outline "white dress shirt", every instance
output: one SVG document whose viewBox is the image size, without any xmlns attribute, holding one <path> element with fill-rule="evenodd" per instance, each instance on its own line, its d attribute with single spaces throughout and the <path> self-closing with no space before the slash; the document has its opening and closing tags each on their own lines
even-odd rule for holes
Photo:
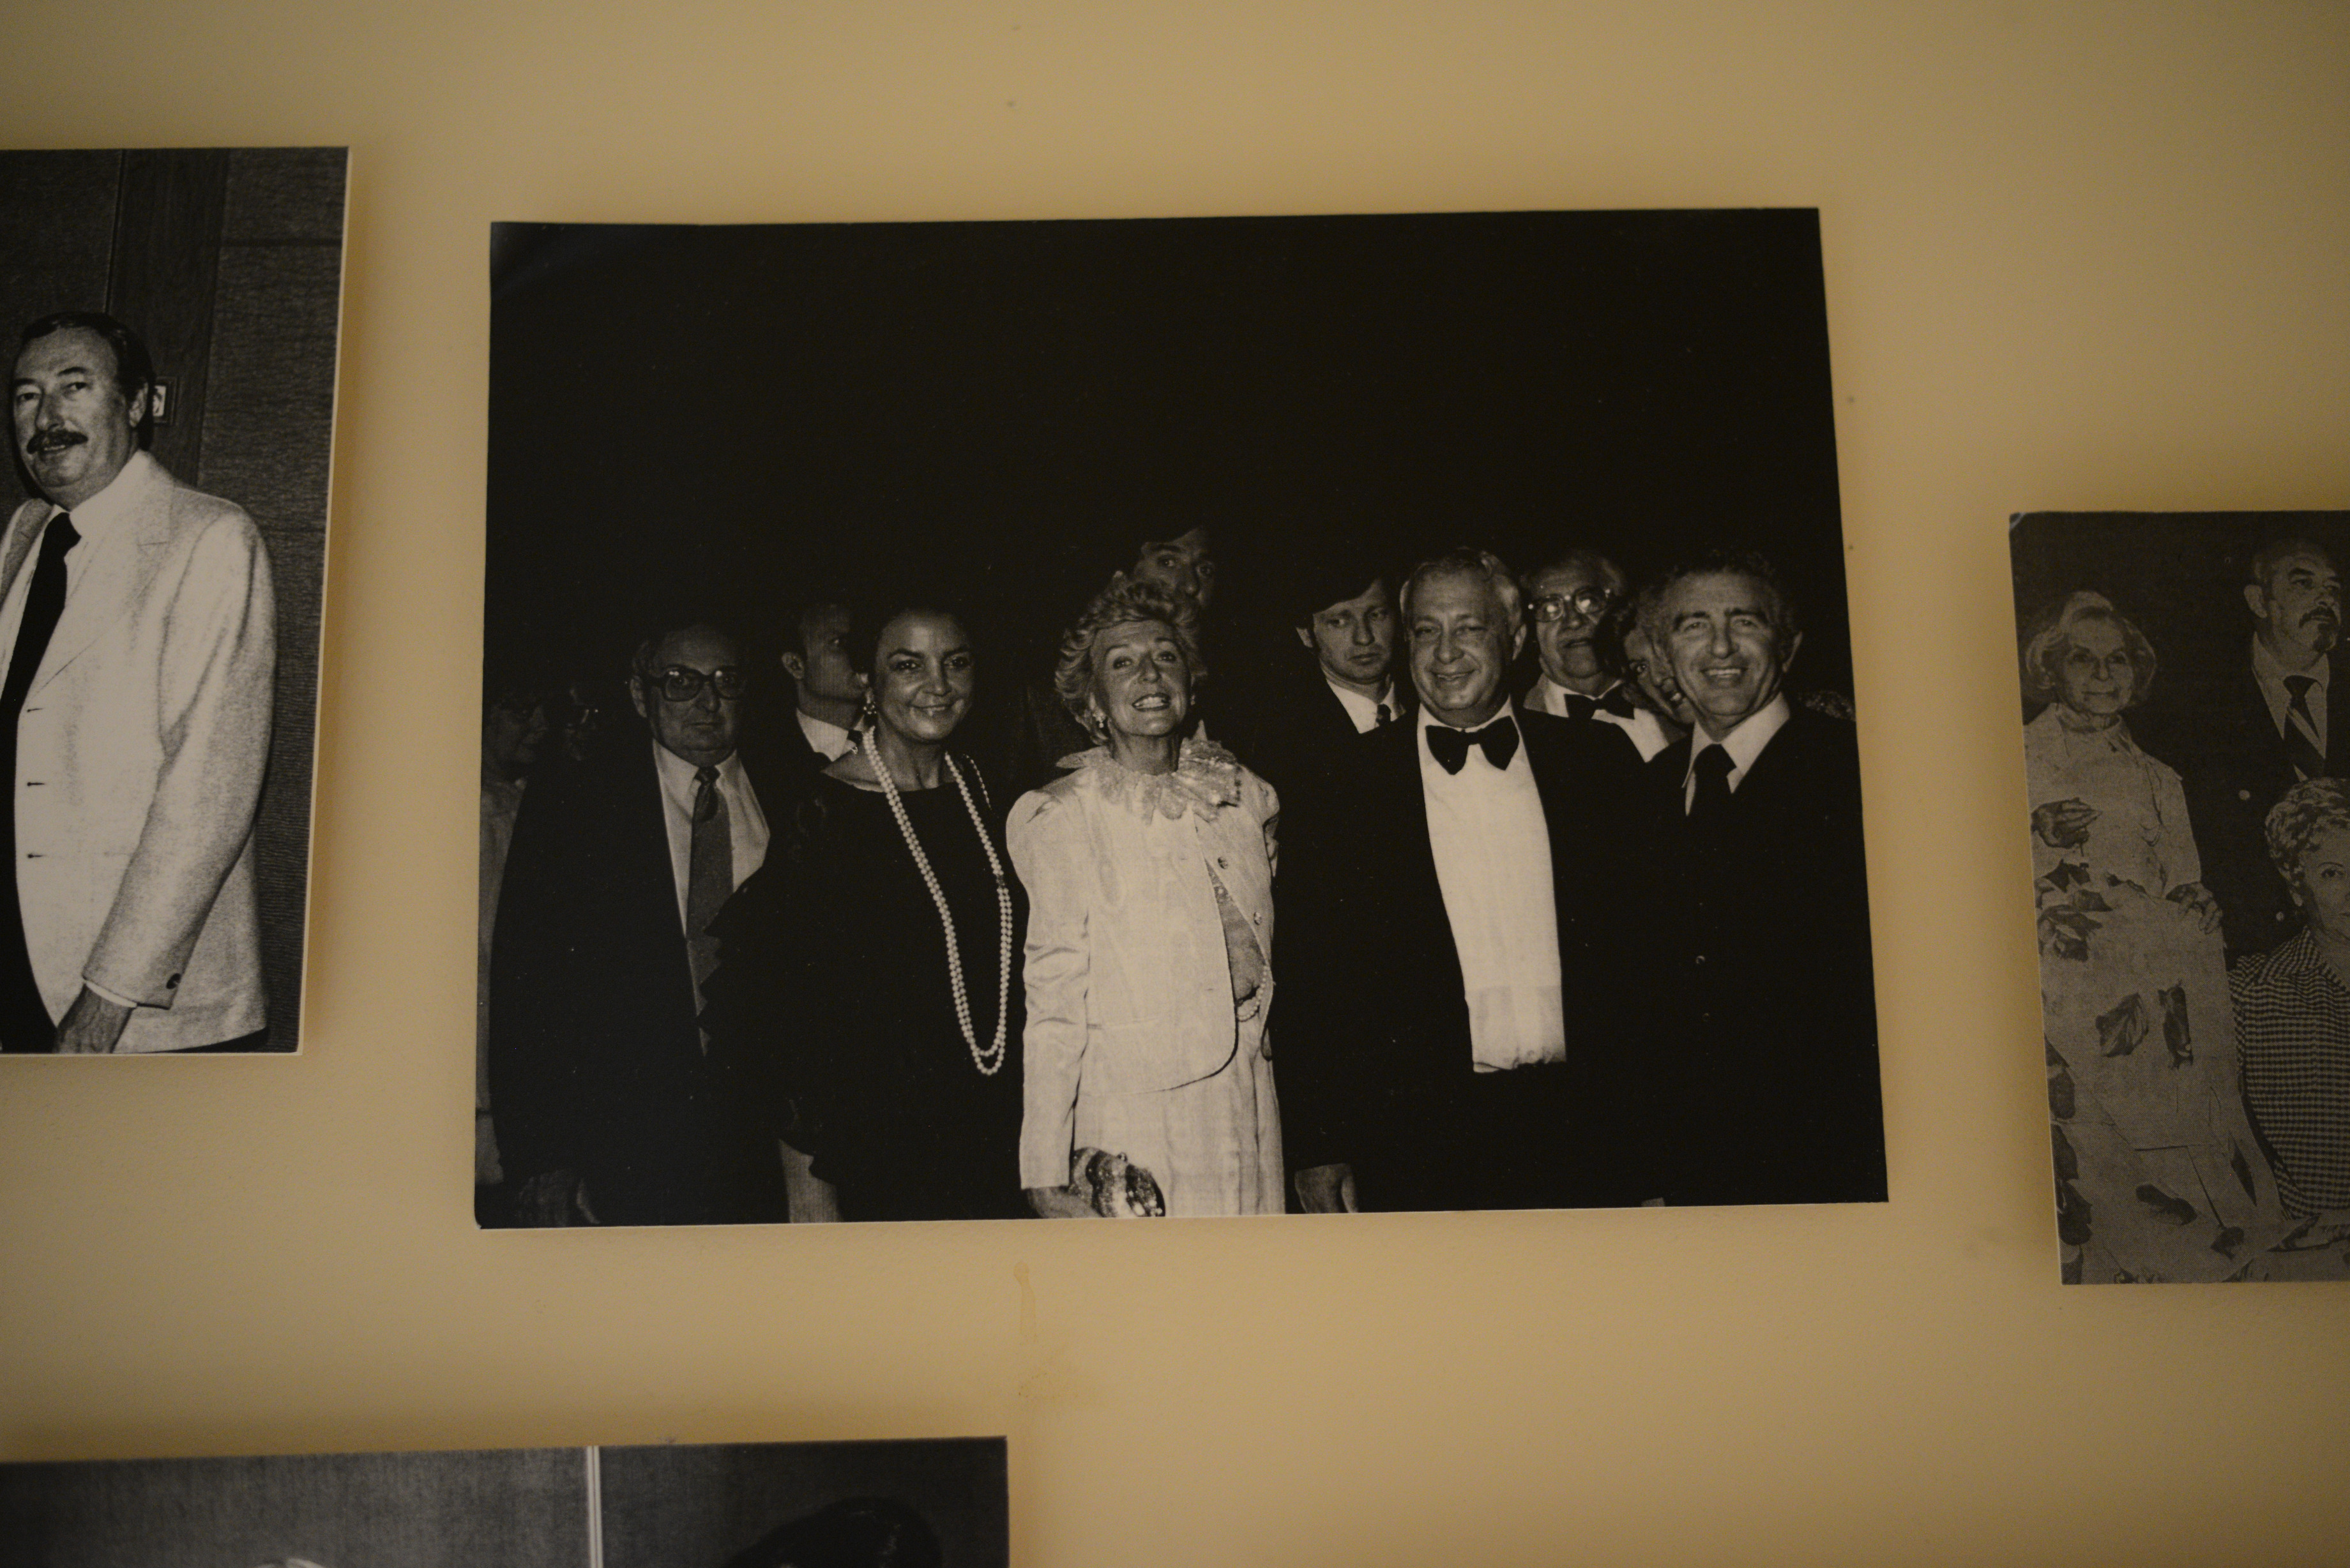
<svg viewBox="0 0 2350 1568">
<path fill-rule="evenodd" d="M 810 746 L 830 761 L 837 761 L 851 749 L 851 732 L 847 729 L 795 709 L 795 714 L 801 731 Z"/>
<path fill-rule="evenodd" d="M 1461 965 L 1471 1024 L 1471 1048 L 1476 1071 L 1490 1072 L 1565 1059 L 1565 1043 L 1557 924 L 1547 823 L 1523 737 L 1505 769 L 1496 770 L 1473 743 L 1459 774 L 1448 774 L 1430 752 L 1426 732 L 1441 725 L 1421 709 L 1419 755 L 1434 863 Z M 1516 715 L 1506 702 L 1495 719 Z"/>
<path fill-rule="evenodd" d="M 139 485 L 124 482 L 154 466 L 154 460 L 144 451 L 136 452 L 107 486 L 78 506 L 68 511 L 79 541 L 65 558 L 68 603 L 109 528 L 132 504 Z M 0 678 L 12 657 L 40 548 L 36 539 L 28 550 L 24 564 L 0 606 Z"/>
<path fill-rule="evenodd" d="M 652 744 L 659 776 L 681 932 L 685 932 L 691 855 L 692 809 L 697 788 L 697 765 L 680 757 L 655 741 Z M 732 754 L 717 766 L 719 790 L 728 810 L 732 859 L 732 883 L 736 888 L 762 866 L 769 840 L 769 829 L 738 754 Z"/>
<path fill-rule="evenodd" d="M 1790 717 L 1793 710 L 1783 691 L 1761 711 L 1748 717 L 1719 743 L 1728 752 L 1733 767 L 1725 778 L 1730 791 L 1734 794 L 1753 763 Z M 1683 789 L 1685 815 L 1692 808 L 1696 785 L 1696 759 L 1715 741 L 1700 727 L 1691 734 L 1690 766 L 1685 773 Z"/>
<path fill-rule="evenodd" d="M 1400 716 L 1391 681 L 1377 698 L 1367 698 L 1350 689 L 1325 678 L 1333 694 L 1340 703 L 1357 733 L 1366 733 L 1379 726 L 1378 709 L 1383 706 L 1388 710 L 1390 722 Z"/>
<path fill-rule="evenodd" d="M 1650 761 L 1673 741 L 1656 713 L 1636 702 L 1629 717 L 1620 716 L 1602 709 L 1592 713 L 1591 719 L 1622 729 L 1638 750 L 1642 762 Z M 1526 697 L 1528 707 L 1561 718 L 1570 717 L 1568 696 L 1576 695 L 1542 673 Z M 1621 689 L 1621 681 L 1608 691 Z"/>
<path fill-rule="evenodd" d="M 2285 683 L 2287 674 L 2266 644 L 2257 634 L 2252 640 L 2251 667 L 2275 730 L 2282 739 L 2291 720 L 2292 695 Z M 2296 725 L 2314 745 L 2320 756 L 2327 756 L 2328 701 L 2332 659 L 2321 656 L 2311 669 L 2303 672 L 2314 682 L 2307 691 L 2306 704 L 2315 729 Z"/>
</svg>

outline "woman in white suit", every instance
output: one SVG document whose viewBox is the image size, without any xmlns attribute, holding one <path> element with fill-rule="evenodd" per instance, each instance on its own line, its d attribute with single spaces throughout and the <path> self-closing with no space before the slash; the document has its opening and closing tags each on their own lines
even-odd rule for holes
<svg viewBox="0 0 2350 1568">
<path fill-rule="evenodd" d="M 1272 997 L 1274 791 L 1213 742 L 1181 737 L 1201 666 L 1194 633 L 1197 607 L 1150 585 L 1118 579 L 1092 603 L 1064 639 L 1055 691 L 1099 744 L 1065 763 L 1072 771 L 1015 803 L 1006 832 L 1009 853 L 1029 893 L 1021 1181 L 1040 1215 L 1167 1213 L 1171 1215 L 1281 1212 L 1284 1171 L 1266 1020 Z"/>
</svg>

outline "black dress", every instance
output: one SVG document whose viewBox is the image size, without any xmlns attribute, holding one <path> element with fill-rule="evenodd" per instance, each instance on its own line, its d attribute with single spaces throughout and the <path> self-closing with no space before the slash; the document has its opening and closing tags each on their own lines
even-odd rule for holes
<svg viewBox="0 0 2350 1568">
<path fill-rule="evenodd" d="M 956 1022 L 941 918 L 884 796 L 822 775 L 774 842 L 763 869 L 738 890 L 712 928 L 721 940 L 721 962 L 705 984 L 704 1023 L 713 1049 L 739 1063 L 778 1135 L 812 1158 L 812 1172 L 835 1187 L 844 1220 L 1015 1218 L 1029 1213 L 1018 1184 L 1024 902 L 1002 846 L 1000 819 L 963 763 L 1014 903 L 1006 1053 L 999 1071 L 983 1075 Z M 961 793 L 948 781 L 899 797 L 954 917 L 967 1002 L 981 1048 L 993 1044 L 1002 1000 L 1001 928 L 994 872 Z"/>
</svg>

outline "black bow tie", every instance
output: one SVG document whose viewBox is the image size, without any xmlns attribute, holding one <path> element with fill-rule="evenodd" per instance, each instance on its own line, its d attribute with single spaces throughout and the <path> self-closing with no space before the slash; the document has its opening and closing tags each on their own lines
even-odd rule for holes
<svg viewBox="0 0 2350 1568">
<path fill-rule="evenodd" d="M 1460 774 L 1472 741 L 1482 749 L 1490 764 L 1498 770 L 1505 769 L 1517 749 L 1521 737 L 1513 719 L 1505 715 L 1473 732 L 1430 724 L 1425 731 L 1430 753 L 1448 774 Z"/>
<path fill-rule="evenodd" d="M 1582 721 L 1591 720 L 1597 711 L 1605 711 L 1623 720 L 1630 721 L 1636 711 L 1626 688 L 1620 684 L 1596 699 L 1572 692 L 1565 693 L 1567 719 Z"/>
</svg>

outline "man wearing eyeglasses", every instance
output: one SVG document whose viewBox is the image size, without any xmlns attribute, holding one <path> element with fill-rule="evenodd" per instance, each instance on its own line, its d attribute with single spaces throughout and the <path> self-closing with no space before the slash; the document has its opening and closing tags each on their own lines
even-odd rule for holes
<svg viewBox="0 0 2350 1568">
<path fill-rule="evenodd" d="M 1665 748 L 1672 738 L 1615 672 L 1598 640 L 1604 618 L 1627 594 L 1627 578 L 1617 564 L 1592 549 L 1578 547 L 1565 551 L 1524 578 L 1523 590 L 1538 659 L 1538 673 L 1523 698 L 1526 708 L 1575 721 L 1607 723 L 1624 732 L 1645 761 Z"/>
<path fill-rule="evenodd" d="M 707 623 L 675 626 L 639 646 L 628 687 L 649 733 L 639 744 L 622 743 L 525 803 L 515 832 L 494 945 L 490 1071 L 503 1164 L 521 1225 L 704 1223 L 783 1218 L 780 1153 L 752 1124 L 725 1061 L 712 1059 L 699 1027 L 700 987 L 716 961 L 705 930 L 720 906 L 764 860 L 770 833 L 758 786 L 737 750 L 748 680 L 736 639 Z"/>
</svg>

